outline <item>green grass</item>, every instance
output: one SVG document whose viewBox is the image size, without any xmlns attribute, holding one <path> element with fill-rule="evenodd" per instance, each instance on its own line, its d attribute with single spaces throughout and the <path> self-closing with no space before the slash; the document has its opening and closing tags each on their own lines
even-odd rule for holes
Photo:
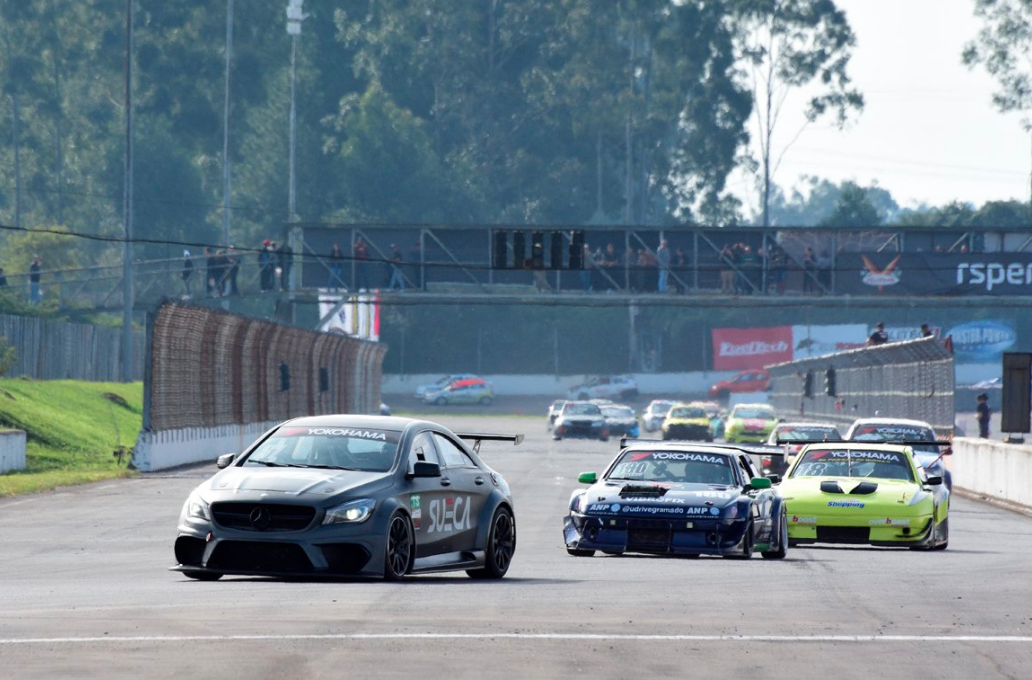
<svg viewBox="0 0 1032 680">
<path fill-rule="evenodd" d="M 22 379 L 0 379 L 0 427 L 21 429 L 27 433 L 26 469 L 0 475 L 0 497 L 42 491 L 62 486 L 135 475 L 128 467 L 130 452 L 141 428 L 143 394 L 142 383 L 99 383 L 72 381 L 37 381 Z M 114 452 L 123 446 L 125 454 L 120 461 Z"/>
</svg>

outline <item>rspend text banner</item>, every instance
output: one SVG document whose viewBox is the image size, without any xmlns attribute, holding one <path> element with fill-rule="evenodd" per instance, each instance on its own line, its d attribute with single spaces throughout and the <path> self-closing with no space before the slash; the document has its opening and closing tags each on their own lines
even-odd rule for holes
<svg viewBox="0 0 1032 680">
<path fill-rule="evenodd" d="M 986 295 L 997 296 L 1032 295 L 1032 253 L 842 253 L 836 257 L 834 290 L 836 294 L 869 295 L 929 295 L 958 296 Z"/>
</svg>

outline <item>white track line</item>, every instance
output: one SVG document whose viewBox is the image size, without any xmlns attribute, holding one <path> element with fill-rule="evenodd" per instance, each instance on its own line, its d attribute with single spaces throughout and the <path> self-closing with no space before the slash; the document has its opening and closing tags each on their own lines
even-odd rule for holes
<svg viewBox="0 0 1032 680">
<path fill-rule="evenodd" d="M 0 645 L 107 643 L 129 643 L 152 642 L 159 643 L 257 641 L 306 641 L 427 640 L 455 639 L 470 640 L 510 640 L 600 641 L 751 642 L 792 643 L 882 643 L 890 642 L 917 643 L 931 642 L 1008 643 L 1032 644 L 1032 636 L 978 635 L 759 635 L 684 635 L 529 633 L 466 634 L 462 633 L 361 633 L 355 634 L 295 635 L 125 636 L 31 638 L 0 638 Z"/>
</svg>

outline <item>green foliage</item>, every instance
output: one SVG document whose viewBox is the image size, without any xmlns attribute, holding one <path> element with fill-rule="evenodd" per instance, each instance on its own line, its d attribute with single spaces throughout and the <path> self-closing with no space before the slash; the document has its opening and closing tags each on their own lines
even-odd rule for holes
<svg viewBox="0 0 1032 680">
<path fill-rule="evenodd" d="M 963 62 L 971 68 L 980 65 L 999 82 L 999 88 L 992 96 L 993 103 L 1002 111 L 1026 111 L 1032 108 L 1032 69 L 1028 57 L 1032 49 L 1032 4 L 1027 0 L 975 0 L 975 15 L 983 24 L 976 39 L 965 46 L 962 55 Z"/>
<path fill-rule="evenodd" d="M 127 460 L 120 464 L 112 454 L 118 446 L 133 447 L 142 423 L 142 383 L 89 383 L 73 381 L 37 381 L 18 379 L 1 379 L 0 384 L 0 426 L 24 430 L 27 435 L 27 472 L 36 473 L 60 470 L 124 470 Z M 124 401 L 129 407 L 119 405 L 118 400 Z"/>
<path fill-rule="evenodd" d="M 851 228 L 861 228 L 881 225 L 881 218 L 874 204 L 868 196 L 868 191 L 851 182 L 847 182 L 842 185 L 841 192 L 833 211 L 821 221 L 820 226 Z"/>
<path fill-rule="evenodd" d="M 17 359 L 16 348 L 10 344 L 5 337 L 0 337 L 0 376 L 4 376 Z"/>
<path fill-rule="evenodd" d="M 834 183 L 826 179 L 810 176 L 804 178 L 805 192 L 797 189 L 787 196 L 775 185 L 772 190 L 770 209 L 770 222 L 772 226 L 839 226 L 839 222 L 828 222 L 840 207 L 847 211 L 858 202 L 863 202 L 866 213 L 863 218 L 874 220 L 857 226 L 867 226 L 890 223 L 896 219 L 901 210 L 888 191 L 878 186 L 860 187 L 852 182 Z M 843 214 L 837 219 L 843 219 L 848 216 Z M 849 224 L 857 221 L 849 218 Z M 873 209 L 873 215 L 868 209 Z"/>
</svg>

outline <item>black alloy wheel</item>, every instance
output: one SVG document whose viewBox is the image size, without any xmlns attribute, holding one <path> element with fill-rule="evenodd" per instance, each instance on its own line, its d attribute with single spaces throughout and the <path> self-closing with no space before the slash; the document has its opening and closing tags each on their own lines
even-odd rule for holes
<svg viewBox="0 0 1032 680">
<path fill-rule="evenodd" d="M 394 514 L 389 522 L 386 539 L 384 567 L 384 580 L 395 581 L 403 579 L 409 570 L 413 553 L 413 533 L 410 521 L 405 514 L 399 511 Z"/>
<path fill-rule="evenodd" d="M 505 575 L 511 563 L 516 547 L 516 530 L 514 517 L 509 509 L 505 507 L 499 507 L 495 512 L 492 522 L 491 529 L 485 554 L 485 565 L 482 569 L 468 570 L 467 573 L 470 577 L 478 579 L 499 579 Z"/>
</svg>

